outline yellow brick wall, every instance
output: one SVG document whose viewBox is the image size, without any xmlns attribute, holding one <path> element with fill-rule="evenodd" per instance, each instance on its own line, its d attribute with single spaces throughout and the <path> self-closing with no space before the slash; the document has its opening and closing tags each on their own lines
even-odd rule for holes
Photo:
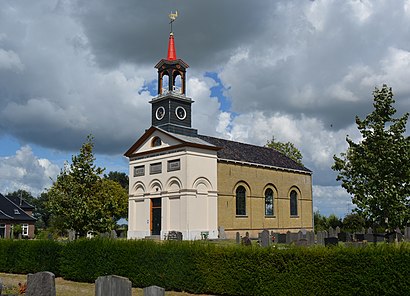
<svg viewBox="0 0 410 296">
<path fill-rule="evenodd" d="M 313 230 L 312 181 L 311 174 L 286 171 L 254 166 L 223 162 L 218 162 L 218 226 L 223 226 L 228 237 L 234 239 L 236 232 L 240 232 L 243 237 L 247 231 L 253 237 L 257 237 L 258 233 L 265 229 L 284 233 L 288 231 L 297 232 L 303 228 L 307 230 Z M 236 201 L 235 194 L 236 188 L 241 185 L 246 188 L 246 216 L 236 216 Z M 265 216 L 265 190 L 270 187 L 274 193 L 274 216 Z M 297 202 L 298 216 L 294 217 L 290 217 L 290 192 L 295 189 L 298 194 Z"/>
</svg>

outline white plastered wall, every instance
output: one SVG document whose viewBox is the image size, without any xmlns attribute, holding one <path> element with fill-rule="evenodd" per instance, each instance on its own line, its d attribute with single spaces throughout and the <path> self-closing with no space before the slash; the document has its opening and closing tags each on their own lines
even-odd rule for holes
<svg viewBox="0 0 410 296">
<path fill-rule="evenodd" d="M 136 152 L 142 152 L 153 151 L 152 158 L 148 153 L 143 158 L 130 161 L 129 174 L 130 178 L 129 207 L 129 221 L 128 238 L 143 238 L 151 234 L 151 214 L 150 199 L 160 197 L 162 201 L 161 234 L 161 240 L 171 231 L 180 231 L 183 235 L 183 239 L 190 240 L 201 239 L 201 234 L 207 233 L 209 238 L 217 238 L 218 234 L 217 227 L 217 160 L 216 151 L 212 150 L 188 147 L 178 149 L 174 151 L 170 150 L 161 154 L 156 152 L 157 148 L 150 146 L 153 138 L 159 136 L 163 142 L 160 148 L 171 147 L 180 143 L 175 139 L 156 130 Z M 167 161 L 180 159 L 180 170 L 167 172 Z M 150 175 L 150 163 L 162 163 L 162 173 Z M 134 166 L 145 166 L 145 176 L 134 177 Z"/>
</svg>

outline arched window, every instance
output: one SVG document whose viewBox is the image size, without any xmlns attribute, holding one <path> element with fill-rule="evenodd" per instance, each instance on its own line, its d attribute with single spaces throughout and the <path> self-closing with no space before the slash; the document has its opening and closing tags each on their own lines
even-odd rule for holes
<svg viewBox="0 0 410 296">
<path fill-rule="evenodd" d="M 292 216 L 296 216 L 298 215 L 297 202 L 297 192 L 294 190 L 292 190 L 290 194 L 290 215 Z"/>
<path fill-rule="evenodd" d="M 274 214 L 273 194 L 273 190 L 269 188 L 265 190 L 265 215 L 268 216 L 273 216 Z"/>
<path fill-rule="evenodd" d="M 156 147 L 161 146 L 162 142 L 160 138 L 159 137 L 155 137 L 152 141 L 152 147 Z"/>
<path fill-rule="evenodd" d="M 239 186 L 236 190 L 236 215 L 246 215 L 246 190 L 243 186 Z"/>
</svg>

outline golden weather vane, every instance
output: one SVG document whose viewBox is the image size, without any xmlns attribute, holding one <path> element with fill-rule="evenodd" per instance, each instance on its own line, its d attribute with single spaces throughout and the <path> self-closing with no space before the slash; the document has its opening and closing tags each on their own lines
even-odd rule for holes
<svg viewBox="0 0 410 296">
<path fill-rule="evenodd" d="M 172 24 L 176 19 L 178 16 L 178 12 L 177 9 L 175 13 L 172 13 L 172 10 L 171 13 L 168 15 L 170 19 L 171 32 L 171 34 L 173 30 L 172 29 Z"/>
</svg>

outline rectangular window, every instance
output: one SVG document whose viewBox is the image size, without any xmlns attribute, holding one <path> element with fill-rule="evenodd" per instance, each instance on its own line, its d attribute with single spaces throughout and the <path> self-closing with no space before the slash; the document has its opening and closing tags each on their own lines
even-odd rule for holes
<svg viewBox="0 0 410 296">
<path fill-rule="evenodd" d="M 6 230 L 5 232 L 6 225 L 4 224 L 0 224 L 0 238 L 5 238 L 5 236 Z"/>
<path fill-rule="evenodd" d="M 22 227 L 22 235 L 24 236 L 28 236 L 28 228 L 29 228 L 28 224 L 23 224 Z"/>
<path fill-rule="evenodd" d="M 175 159 L 177 160 L 172 160 L 168 161 L 167 169 L 169 171 L 167 172 L 174 171 L 180 170 L 180 159 Z"/>
<path fill-rule="evenodd" d="M 141 166 L 135 166 L 134 169 L 134 177 L 140 176 L 144 176 L 145 174 L 145 166 L 143 165 Z"/>
<path fill-rule="evenodd" d="M 150 174 L 157 174 L 162 172 L 162 164 L 160 163 L 155 163 L 150 165 Z"/>
</svg>

